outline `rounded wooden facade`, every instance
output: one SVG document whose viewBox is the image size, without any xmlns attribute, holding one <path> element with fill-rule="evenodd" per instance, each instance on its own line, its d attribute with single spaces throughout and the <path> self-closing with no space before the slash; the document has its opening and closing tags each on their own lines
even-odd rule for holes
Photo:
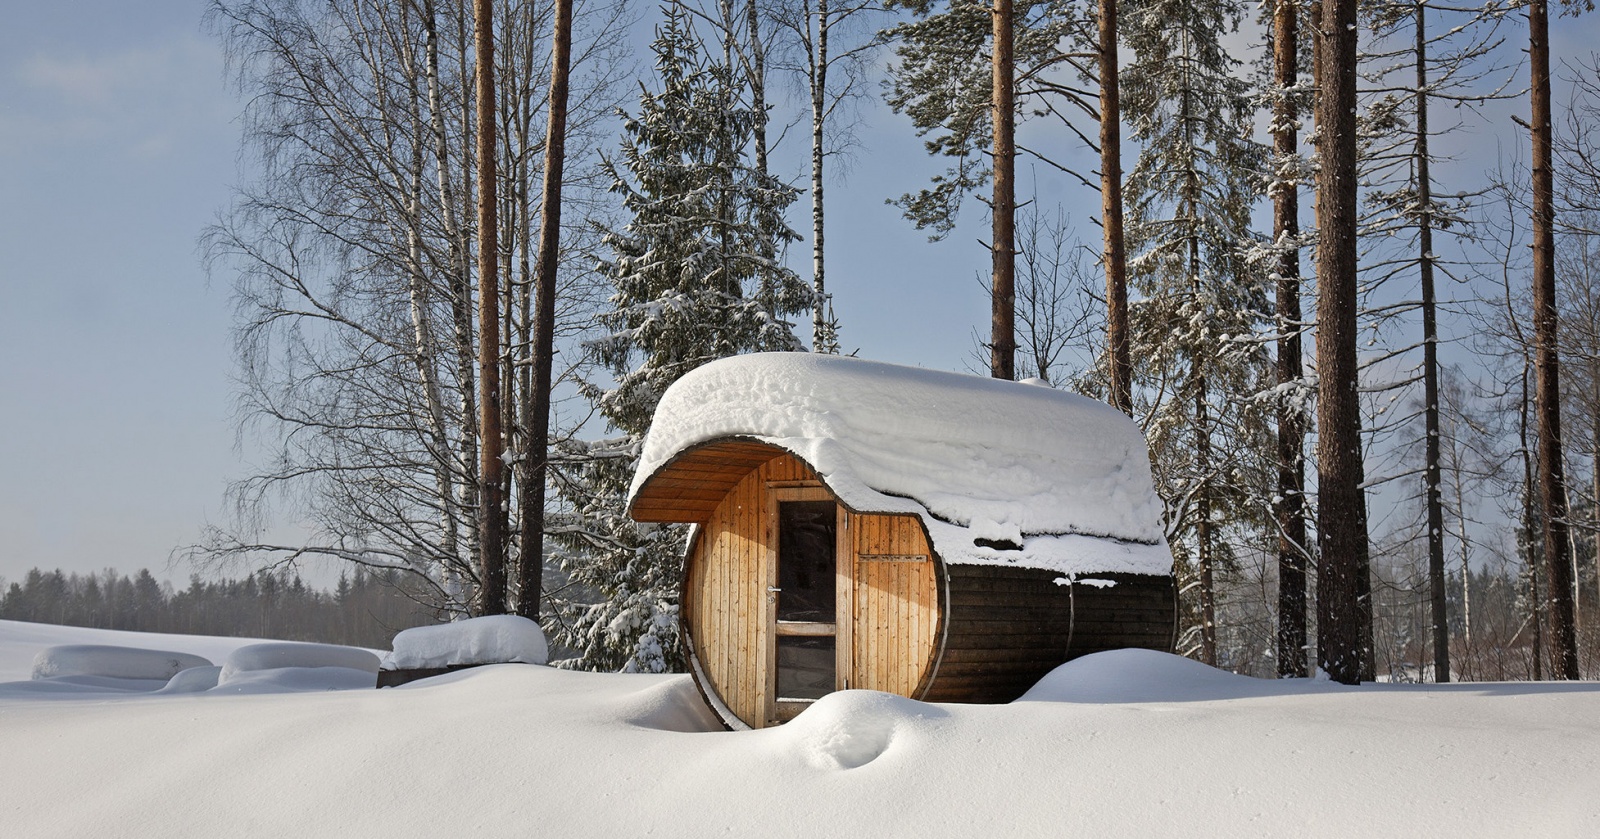
<svg viewBox="0 0 1600 839">
<path fill-rule="evenodd" d="M 1173 647 L 1176 599 L 1171 575 L 1103 574 L 1076 580 L 1054 571 L 995 563 L 947 564 L 932 547 L 926 524 L 919 516 L 854 510 L 844 505 L 810 466 L 782 448 L 748 438 L 730 437 L 687 448 L 651 474 L 635 494 L 630 512 L 640 522 L 694 522 L 681 591 L 681 627 L 696 684 L 729 727 L 762 727 L 786 721 L 828 691 L 851 688 L 880 690 L 928 701 L 1005 703 L 1019 696 L 1050 670 L 1073 657 L 1108 649 L 1138 647 L 1167 651 Z"/>
</svg>

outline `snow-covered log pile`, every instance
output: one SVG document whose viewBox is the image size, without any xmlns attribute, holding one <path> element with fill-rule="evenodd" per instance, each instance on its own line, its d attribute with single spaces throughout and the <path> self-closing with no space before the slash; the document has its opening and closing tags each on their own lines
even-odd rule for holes
<svg viewBox="0 0 1600 839">
<path fill-rule="evenodd" d="M 411 628 L 398 633 L 393 641 L 394 651 L 383 659 L 382 670 L 440 669 L 483 664 L 508 663 L 545 664 L 548 660 L 547 642 L 538 624 L 526 618 L 513 615 L 495 615 L 475 618 L 442 625 Z"/>
</svg>

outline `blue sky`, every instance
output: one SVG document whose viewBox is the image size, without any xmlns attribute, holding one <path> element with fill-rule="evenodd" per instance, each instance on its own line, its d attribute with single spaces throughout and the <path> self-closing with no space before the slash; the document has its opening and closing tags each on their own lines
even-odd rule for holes
<svg viewBox="0 0 1600 839">
<path fill-rule="evenodd" d="M 239 175 L 238 99 L 229 83 L 220 45 L 201 25 L 202 0 L 131 3 L 121 0 L 77 0 L 65 3 L 8 2 L 0 39 L 0 577 L 15 581 L 32 566 L 83 572 L 112 566 L 128 571 L 147 566 L 181 585 L 190 571 L 182 565 L 163 571 L 173 548 L 196 541 L 202 524 L 227 520 L 222 495 L 229 480 L 248 474 L 258 441 L 235 439 L 232 411 L 229 276 L 206 277 L 196 247 L 197 236 L 226 204 Z M 829 273 L 846 349 L 868 358 L 954 370 L 972 367 L 972 333 L 988 321 L 988 302 L 976 277 L 987 265 L 982 207 L 969 203 L 962 226 L 945 242 L 931 245 L 883 200 L 920 187 L 934 170 L 907 123 L 877 103 L 870 107 L 848 180 L 830 185 Z M 1063 204 L 1084 238 L 1097 242 L 1098 197 L 1090 190 L 1045 182 L 1041 204 Z M 1554 43 L 1558 56 L 1587 51 L 1597 16 L 1557 19 Z M 794 130 L 787 141 L 799 175 L 804 130 Z M 810 226 L 803 197 L 792 219 L 797 230 Z M 808 245 L 793 253 L 795 268 L 808 275 Z M 1481 154 L 1493 144 L 1462 138 Z M 1512 25 L 1508 38 L 1526 37 Z"/>
<path fill-rule="evenodd" d="M 75 2 L 8 3 L 0 38 L 0 577 L 15 582 L 32 566 L 80 572 L 148 567 L 182 585 L 190 570 L 180 564 L 163 573 L 171 549 L 196 541 L 202 523 L 226 520 L 222 497 L 228 480 L 246 474 L 257 442 L 235 439 L 231 414 L 231 307 L 228 276 L 207 277 L 200 264 L 196 237 L 229 201 L 231 185 L 238 183 L 239 101 L 228 81 L 221 45 L 200 24 L 205 2 Z M 833 186 L 830 271 L 847 347 L 866 357 L 947 369 L 963 368 L 973 328 L 988 321 L 987 303 L 973 274 L 987 263 L 973 233 L 933 247 L 882 200 L 920 185 L 920 150 L 907 125 L 878 107 L 848 184 Z M 807 274 L 808 252 L 801 250 L 795 263 Z M 810 224 L 802 206 L 795 226 Z"/>
<path fill-rule="evenodd" d="M 0 575 L 15 581 L 31 565 L 82 571 L 110 566 L 162 568 L 172 547 L 194 540 L 201 521 L 217 516 L 225 477 L 238 469 L 229 417 L 229 302 L 225 287 L 209 287 L 196 256 L 195 237 L 222 204 L 234 171 L 237 104 L 224 85 L 221 51 L 199 28 L 200 3 L 75 2 L 68 4 L 11 4 L 0 38 L 0 360 Z"/>
</svg>

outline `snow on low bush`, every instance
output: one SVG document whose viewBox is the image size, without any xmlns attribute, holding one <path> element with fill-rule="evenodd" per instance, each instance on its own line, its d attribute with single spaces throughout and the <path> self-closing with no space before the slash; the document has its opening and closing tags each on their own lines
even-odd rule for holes
<svg viewBox="0 0 1600 839">
<path fill-rule="evenodd" d="M 340 668 L 357 671 L 373 676 L 378 672 L 379 658 L 369 651 L 345 646 L 303 643 L 280 642 L 255 644 L 239 648 L 228 656 L 219 674 L 218 686 L 225 686 L 252 673 L 290 668 Z M 366 687 L 371 687 L 373 680 L 369 678 Z"/>
<path fill-rule="evenodd" d="M 448 624 L 407 629 L 395 635 L 393 652 L 384 658 L 382 669 L 439 669 L 455 666 L 497 663 L 547 664 L 548 648 L 545 637 L 537 623 L 526 618 L 513 615 L 496 615 L 469 619 Z"/>
<path fill-rule="evenodd" d="M 94 677 L 133 680 L 158 680 L 164 682 L 187 668 L 211 666 L 212 662 L 200 656 L 179 652 L 106 645 L 61 645 L 47 648 L 38 653 L 33 662 L 32 679 L 36 680 L 69 677 Z"/>
</svg>

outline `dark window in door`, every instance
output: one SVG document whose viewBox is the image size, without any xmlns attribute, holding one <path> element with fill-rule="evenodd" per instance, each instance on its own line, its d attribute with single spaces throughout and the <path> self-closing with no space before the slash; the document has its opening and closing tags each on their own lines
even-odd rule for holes
<svg viewBox="0 0 1600 839">
<path fill-rule="evenodd" d="M 787 501 L 779 503 L 778 597 L 776 615 L 778 621 L 835 623 L 836 619 L 836 505 L 831 501 Z"/>
</svg>

